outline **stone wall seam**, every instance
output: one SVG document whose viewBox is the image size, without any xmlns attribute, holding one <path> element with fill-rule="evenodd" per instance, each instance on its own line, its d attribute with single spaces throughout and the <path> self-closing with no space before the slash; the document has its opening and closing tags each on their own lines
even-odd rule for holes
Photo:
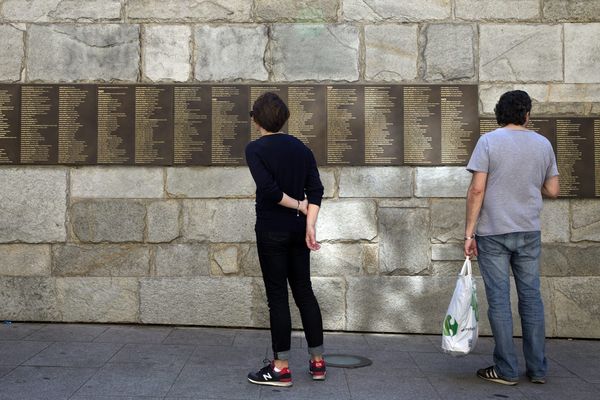
<svg viewBox="0 0 600 400">
<path fill-rule="evenodd" d="M 358 28 L 359 43 L 358 52 L 358 72 L 359 70 L 358 82 L 363 82 L 367 81 L 366 76 L 366 42 L 365 25 L 361 24 L 357 26 Z"/>
<path fill-rule="evenodd" d="M 190 38 L 188 43 L 189 49 L 189 59 L 188 61 L 190 65 L 190 71 L 187 82 L 194 82 L 196 79 L 196 37 L 195 33 L 197 28 L 196 24 L 190 24 L 191 33 Z"/>
<path fill-rule="evenodd" d="M 147 80 L 151 81 L 145 77 L 145 60 L 144 62 L 145 49 L 146 47 L 144 43 L 144 39 L 146 28 L 146 24 L 139 24 L 139 33 L 138 38 L 139 46 L 140 52 L 139 50 L 138 71 L 138 76 L 135 82 L 143 82 Z"/>
</svg>

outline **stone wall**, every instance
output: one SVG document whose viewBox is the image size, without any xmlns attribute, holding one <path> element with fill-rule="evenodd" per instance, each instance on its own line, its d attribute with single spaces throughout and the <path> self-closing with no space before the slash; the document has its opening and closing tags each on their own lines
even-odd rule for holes
<svg viewBox="0 0 600 400">
<path fill-rule="evenodd" d="M 0 82 L 323 82 L 478 83 L 481 115 L 489 115 L 500 93 L 518 86 L 534 97 L 534 113 L 600 116 L 600 2 L 580 0 L 329 0 L 191 0 L 186 2 L 171 0 L 5 0 L 0 2 Z M 245 168 L 39 167 L 0 167 L 0 319 L 31 321 L 135 322 L 140 323 L 267 327 L 268 317 L 253 233 L 253 181 Z M 328 167 L 321 170 L 326 192 L 317 232 L 324 248 L 313 255 L 314 286 L 321 303 L 327 330 L 438 333 L 462 258 L 465 194 L 470 177 L 462 167 Z M 543 282 L 548 336 L 600 337 L 600 199 L 546 201 L 543 216 Z M 478 283 L 482 315 L 486 312 L 482 282 Z M 482 333 L 490 333 L 486 318 L 482 318 Z M 301 325 L 294 310 L 295 326 Z"/>
</svg>

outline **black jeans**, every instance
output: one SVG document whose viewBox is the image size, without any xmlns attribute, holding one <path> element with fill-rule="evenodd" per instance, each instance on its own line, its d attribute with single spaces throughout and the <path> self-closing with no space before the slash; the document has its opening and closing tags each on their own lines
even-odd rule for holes
<svg viewBox="0 0 600 400">
<path fill-rule="evenodd" d="M 294 232 L 265 232 L 257 231 L 257 248 L 269 307 L 272 345 L 275 359 L 285 360 L 289 359 L 289 352 L 291 345 L 291 319 L 288 298 L 288 281 L 296 304 L 299 309 L 309 350 L 310 355 L 321 355 L 323 351 L 323 335 L 322 318 L 319 306 L 313 292 L 310 277 L 310 251 L 305 242 L 305 234 Z"/>
</svg>

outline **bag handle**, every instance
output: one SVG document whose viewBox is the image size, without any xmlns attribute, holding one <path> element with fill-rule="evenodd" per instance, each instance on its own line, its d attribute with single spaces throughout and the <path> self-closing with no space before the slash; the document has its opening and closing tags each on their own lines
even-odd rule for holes
<svg viewBox="0 0 600 400">
<path fill-rule="evenodd" d="M 468 255 L 466 258 L 459 274 L 460 276 L 471 275 L 472 275 L 472 268 L 470 258 Z"/>
</svg>

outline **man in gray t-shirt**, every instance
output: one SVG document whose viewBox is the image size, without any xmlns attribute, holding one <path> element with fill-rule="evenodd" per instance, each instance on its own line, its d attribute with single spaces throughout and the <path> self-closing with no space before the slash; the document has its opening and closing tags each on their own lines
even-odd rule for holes
<svg viewBox="0 0 600 400">
<path fill-rule="evenodd" d="M 540 291 L 539 264 L 541 248 L 540 217 L 542 206 L 542 195 L 553 198 L 559 195 L 558 171 L 552 146 L 546 138 L 526 128 L 531 108 L 531 100 L 525 92 L 517 90 L 503 94 L 495 108 L 497 122 L 502 127 L 480 137 L 466 168 L 473 174 L 467 197 L 464 256 L 477 256 L 489 306 L 488 315 L 495 341 L 494 358 L 495 365 L 479 370 L 476 375 L 487 380 L 508 385 L 515 385 L 518 381 L 518 364 L 513 342 L 512 314 L 510 304 L 510 269 L 513 273 L 519 300 L 519 312 L 522 320 L 523 346 L 527 375 L 533 383 L 545 383 L 547 368 L 544 345 L 545 334 L 543 305 Z"/>
</svg>

